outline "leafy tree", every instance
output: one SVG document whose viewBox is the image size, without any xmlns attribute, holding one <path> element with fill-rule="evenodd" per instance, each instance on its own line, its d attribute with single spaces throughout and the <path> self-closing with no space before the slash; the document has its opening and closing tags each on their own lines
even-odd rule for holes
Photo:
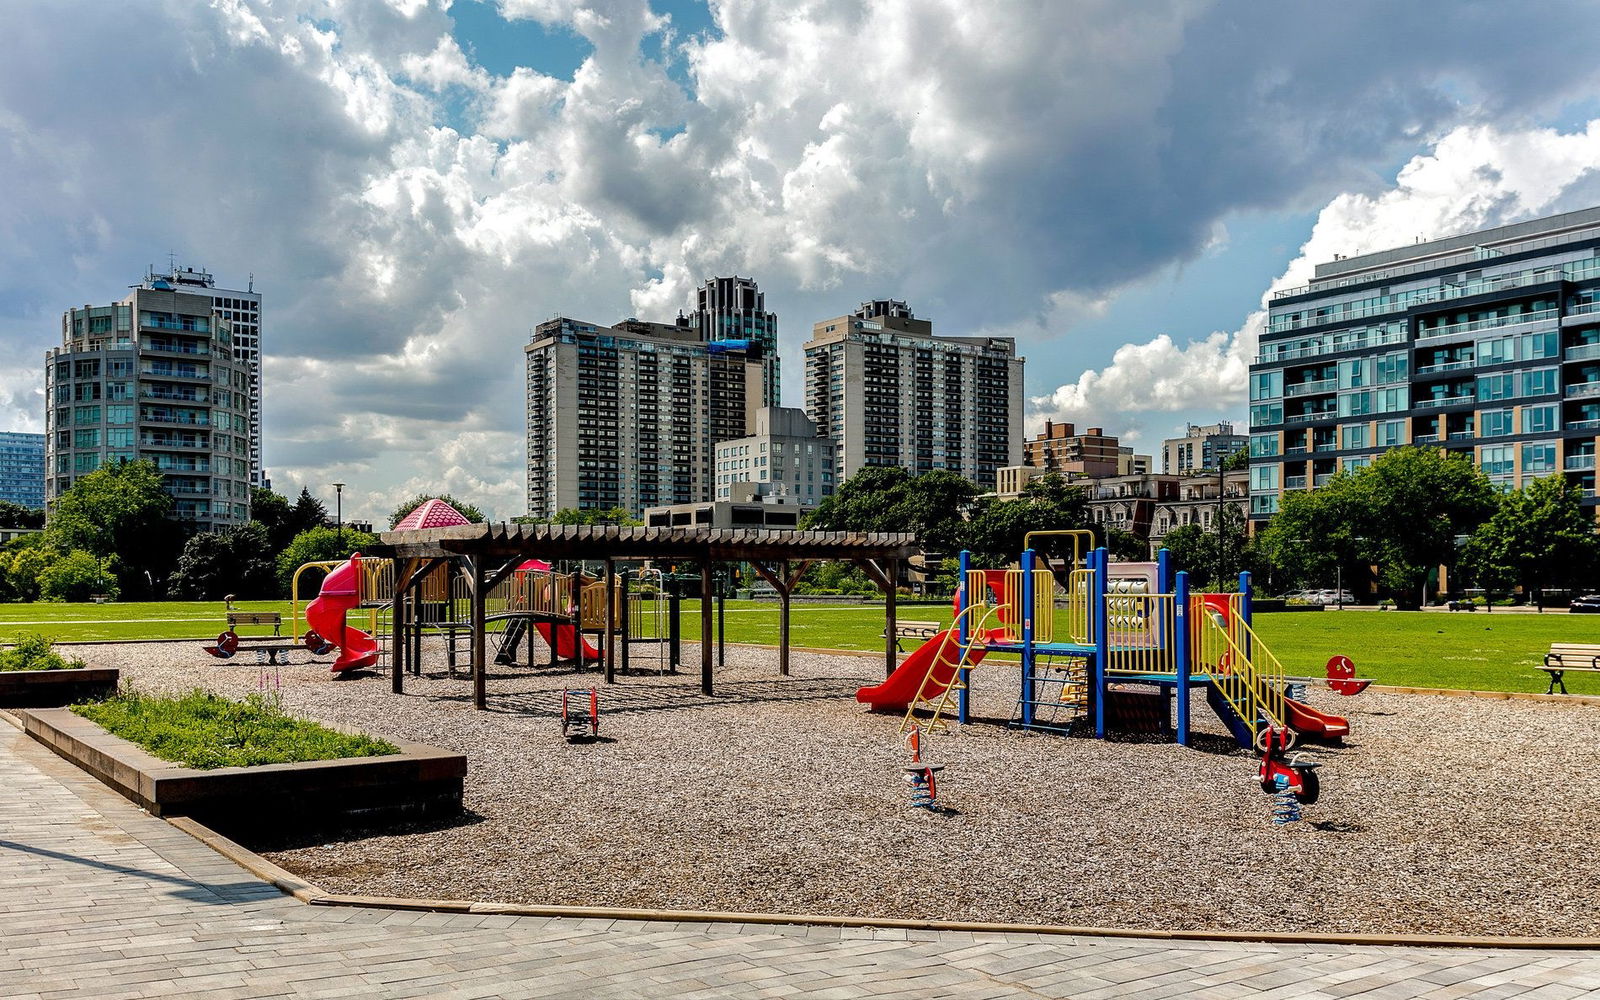
<svg viewBox="0 0 1600 1000">
<path fill-rule="evenodd" d="M 1350 474 L 1341 474 L 1314 491 L 1294 491 L 1283 495 L 1279 511 L 1257 538 L 1258 549 L 1265 561 L 1278 571 L 1278 583 L 1284 587 L 1333 585 L 1342 570 L 1344 580 L 1370 580 L 1366 527 L 1371 518 L 1365 497 Z"/>
<path fill-rule="evenodd" d="M 270 549 L 275 552 L 281 551 L 302 530 L 316 525 L 298 526 L 295 521 L 294 509 L 284 496 L 266 488 L 252 488 L 251 493 L 251 514 L 254 521 L 261 525 L 266 534 Z"/>
<path fill-rule="evenodd" d="M 308 562 L 344 559 L 352 553 L 374 544 L 377 540 L 374 535 L 346 528 L 342 533 L 333 528 L 319 526 L 299 533 L 277 558 L 277 575 L 282 588 L 288 589 L 298 568 Z"/>
<path fill-rule="evenodd" d="M 1162 540 L 1162 546 L 1168 550 L 1174 572 L 1181 571 L 1188 573 L 1192 589 L 1230 592 L 1236 588 L 1239 572 L 1255 568 L 1256 552 L 1250 543 L 1245 516 L 1236 504 L 1225 504 L 1220 508 L 1219 517 L 1210 531 L 1196 523 L 1184 525 L 1168 533 Z"/>
<path fill-rule="evenodd" d="M 291 538 L 312 529 L 324 526 L 328 520 L 328 512 L 325 504 L 310 494 L 308 487 L 303 487 L 293 506 L 289 523 L 292 528 Z"/>
<path fill-rule="evenodd" d="M 221 532 L 196 534 L 187 541 L 171 580 L 171 589 L 176 596 L 197 600 L 215 600 L 231 593 L 244 598 L 277 596 L 280 592 L 277 581 L 275 551 L 271 546 L 267 529 L 257 522 L 252 522 Z"/>
<path fill-rule="evenodd" d="M 8 590 L 15 601 L 29 602 L 37 600 L 40 595 L 39 577 L 59 555 L 55 549 L 43 545 L 19 549 L 9 553 L 9 561 L 4 567 Z"/>
<path fill-rule="evenodd" d="M 1150 544 L 1132 532 L 1112 526 L 1106 529 L 1104 543 L 1113 559 L 1120 561 L 1143 561 L 1150 558 Z"/>
<path fill-rule="evenodd" d="M 1519 587 L 1542 604 L 1542 591 L 1548 587 L 1566 588 L 1587 581 L 1600 559 L 1600 544 L 1593 521 L 1582 511 L 1580 487 L 1558 473 L 1535 481 L 1502 497 L 1495 512 L 1474 532 L 1462 554 L 1463 565 L 1486 589 L 1504 591 Z"/>
<path fill-rule="evenodd" d="M 1000 568 L 1016 561 L 1022 552 L 1025 536 L 1032 531 L 1082 529 L 1090 527 L 1086 496 L 1082 488 L 1068 484 L 1059 474 L 1051 474 L 1030 482 L 1019 497 L 1013 500 L 987 499 L 979 502 L 961 532 L 964 547 L 971 550 L 974 566 L 981 568 Z M 1070 557 L 1073 547 L 1071 539 L 1063 537 L 1047 538 L 1035 540 L 1035 550 L 1047 555 Z"/>
<path fill-rule="evenodd" d="M 565 525 L 611 525 L 629 527 L 643 525 L 642 521 L 632 517 L 626 507 L 600 508 L 587 509 L 565 508 L 559 510 L 547 523 Z M 517 523 L 540 523 L 538 518 L 517 518 Z"/>
<path fill-rule="evenodd" d="M 484 513 L 475 505 L 457 500 L 448 493 L 444 494 L 420 494 L 396 507 L 390 516 L 389 525 L 391 529 L 414 510 L 431 499 L 442 499 L 457 510 L 471 523 L 483 523 L 486 519 Z"/>
<path fill-rule="evenodd" d="M 804 527 L 815 530 L 865 532 L 911 532 L 929 552 L 948 553 L 960 548 L 964 532 L 962 515 L 980 492 L 972 482 L 946 470 L 937 470 L 915 476 L 900 467 L 865 467 L 843 483 L 808 516 Z"/>
<path fill-rule="evenodd" d="M 80 548 L 100 558 L 109 558 L 123 595 L 158 596 L 182 546 L 183 527 L 171 519 L 174 501 L 162 488 L 162 476 L 153 463 L 144 461 L 107 465 L 83 477 L 57 499 L 46 529 L 52 545 L 65 552 Z"/>
<path fill-rule="evenodd" d="M 9 501 L 0 500 L 0 527 L 9 528 L 43 528 L 45 521 L 45 511 L 26 507 Z"/>
<path fill-rule="evenodd" d="M 45 600 L 82 602 L 94 595 L 104 594 L 114 597 L 118 595 L 117 579 L 111 568 L 111 559 L 98 557 L 84 550 L 73 550 L 51 560 L 38 574 L 37 583 L 40 597 Z"/>
<path fill-rule="evenodd" d="M 1215 538 L 1198 525 L 1191 523 L 1173 529 L 1162 538 L 1161 546 L 1166 549 L 1173 572 L 1184 572 L 1188 574 L 1193 585 L 1208 581 L 1214 561 Z"/>
</svg>

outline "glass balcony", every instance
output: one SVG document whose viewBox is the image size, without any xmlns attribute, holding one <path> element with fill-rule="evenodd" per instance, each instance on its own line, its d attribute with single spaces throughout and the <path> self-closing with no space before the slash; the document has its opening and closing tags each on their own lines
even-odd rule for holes
<svg viewBox="0 0 1600 1000">
<path fill-rule="evenodd" d="M 1596 456 L 1592 454 L 1568 455 L 1564 461 L 1564 471 L 1587 471 L 1596 469 Z"/>
<path fill-rule="evenodd" d="M 1456 361 L 1452 361 L 1418 367 L 1415 371 L 1415 375 L 1423 375 L 1435 373 L 1467 369 L 1475 366 L 1475 361 L 1471 359 Z"/>
<path fill-rule="evenodd" d="M 1314 452 L 1328 452 L 1337 450 L 1337 442 L 1332 441 L 1316 443 L 1313 447 Z"/>
<path fill-rule="evenodd" d="M 1284 477 L 1284 488 L 1287 490 L 1304 490 L 1307 486 L 1307 477 L 1303 475 L 1299 476 Z"/>
<path fill-rule="evenodd" d="M 1309 381 L 1286 386 L 1283 394 L 1287 397 L 1335 391 L 1337 384 L 1336 379 L 1326 379 L 1317 381 Z"/>
<path fill-rule="evenodd" d="M 1324 473 L 1314 477 L 1313 483 L 1315 487 L 1322 487 L 1328 485 L 1331 481 L 1333 477 L 1333 473 Z"/>
<path fill-rule="evenodd" d="M 1567 421 L 1565 427 L 1569 430 L 1600 430 L 1600 419 L 1588 419 L 1584 420 Z"/>
<path fill-rule="evenodd" d="M 1441 441 L 1442 437 L 1437 434 L 1419 434 L 1413 436 L 1412 443 L 1417 444 L 1422 444 L 1435 443 Z"/>
<path fill-rule="evenodd" d="M 1295 414 L 1290 414 L 1285 417 L 1285 423 L 1294 423 L 1307 422 L 1318 419 L 1328 418 L 1332 418 L 1336 416 L 1336 411 L 1332 409 L 1326 409 L 1307 413 Z"/>
<path fill-rule="evenodd" d="M 1576 383 L 1566 387 L 1565 395 L 1569 398 L 1586 398 L 1600 396 L 1600 380 Z"/>
<path fill-rule="evenodd" d="M 1471 394 L 1442 397 L 1437 397 L 1418 400 L 1415 404 L 1416 409 L 1428 409 L 1474 402 L 1476 397 Z"/>
<path fill-rule="evenodd" d="M 1554 309 L 1546 309 L 1539 311 L 1501 317 L 1493 317 L 1419 331 L 1415 342 L 1419 345 L 1479 331 L 1534 323 L 1556 318 L 1558 312 Z"/>
<path fill-rule="evenodd" d="M 1586 360 L 1600 358 L 1600 343 L 1573 346 L 1566 349 L 1564 353 L 1564 360 L 1569 361 Z"/>
</svg>

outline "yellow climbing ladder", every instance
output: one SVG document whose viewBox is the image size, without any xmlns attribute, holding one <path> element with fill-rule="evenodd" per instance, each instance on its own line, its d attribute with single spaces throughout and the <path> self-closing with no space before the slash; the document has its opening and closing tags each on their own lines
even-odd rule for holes
<svg viewBox="0 0 1600 1000">
<path fill-rule="evenodd" d="M 918 726 L 915 713 L 919 706 L 932 705 L 933 711 L 924 729 L 928 732 L 948 732 L 948 727 L 943 718 L 950 706 L 953 692 L 965 690 L 967 686 L 961 677 L 961 671 L 969 666 L 969 659 L 973 650 L 984 645 L 989 619 L 999 611 L 999 607 L 981 603 L 970 605 L 962 615 L 971 615 L 975 610 L 983 613 L 977 625 L 968 628 L 968 641 L 963 645 L 958 638 L 961 619 L 959 615 L 946 632 L 940 647 L 932 658 L 915 694 L 910 702 L 898 732 L 902 735 Z M 953 644 L 961 648 L 952 671 L 950 682 L 934 697 L 931 689 L 938 687 L 935 675 L 943 663 L 945 652 Z"/>
<path fill-rule="evenodd" d="M 1262 724 L 1275 729 L 1285 728 L 1287 715 L 1285 700 L 1285 667 L 1241 617 L 1239 595 L 1229 595 L 1229 608 L 1226 616 L 1218 609 L 1206 604 L 1202 595 L 1191 597 L 1192 644 L 1196 672 L 1204 675 L 1237 715 L 1248 724 Z"/>
</svg>

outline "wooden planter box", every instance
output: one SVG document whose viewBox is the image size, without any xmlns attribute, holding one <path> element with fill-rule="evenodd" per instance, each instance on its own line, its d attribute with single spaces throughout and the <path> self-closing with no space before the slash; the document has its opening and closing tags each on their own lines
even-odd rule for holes
<svg viewBox="0 0 1600 1000">
<path fill-rule="evenodd" d="M 224 831 L 294 833 L 455 814 L 461 810 L 466 756 L 435 747 L 391 740 L 401 751 L 395 755 L 198 770 L 161 760 L 66 709 L 50 708 L 16 712 L 28 734 L 156 816 L 187 815 Z"/>
<path fill-rule="evenodd" d="M 119 670 L 110 668 L 80 668 L 56 670 L 0 671 L 0 708 L 52 707 L 101 698 L 114 693 L 119 682 Z"/>
</svg>

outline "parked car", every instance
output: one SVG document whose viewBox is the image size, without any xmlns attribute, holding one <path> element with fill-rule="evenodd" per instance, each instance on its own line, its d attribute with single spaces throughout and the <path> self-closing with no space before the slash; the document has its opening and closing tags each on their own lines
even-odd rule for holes
<svg viewBox="0 0 1600 1000">
<path fill-rule="evenodd" d="M 1590 594 L 1576 597 L 1571 602 L 1568 610 L 1572 613 L 1600 613 L 1600 594 Z"/>
</svg>

